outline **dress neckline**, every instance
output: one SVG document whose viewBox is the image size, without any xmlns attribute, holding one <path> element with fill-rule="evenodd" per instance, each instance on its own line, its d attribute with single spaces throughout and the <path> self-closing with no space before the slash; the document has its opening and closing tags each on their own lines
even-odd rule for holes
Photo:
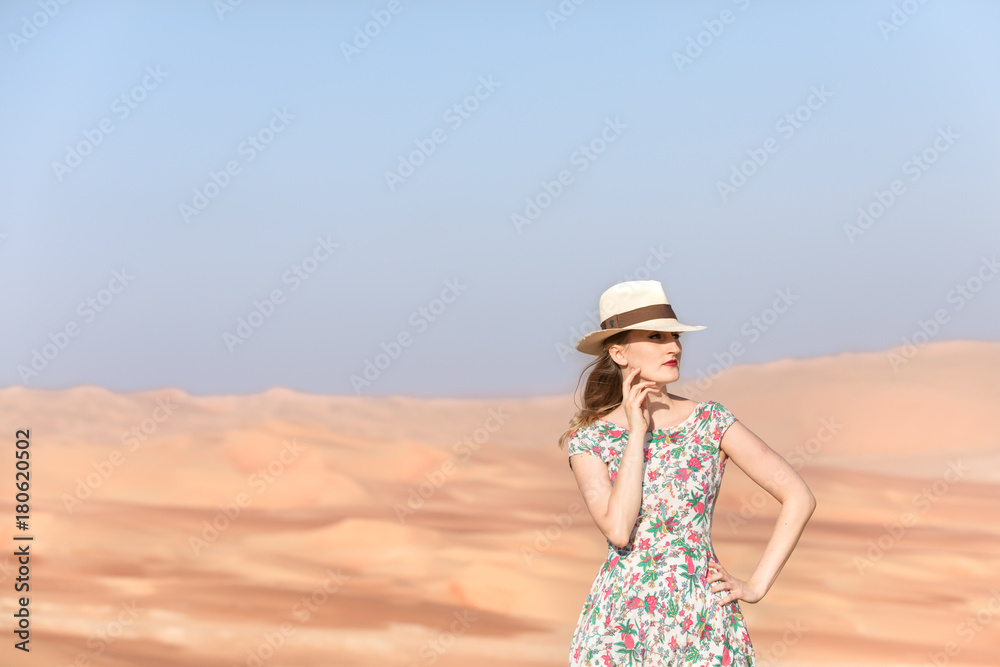
<svg viewBox="0 0 1000 667">
<path fill-rule="evenodd" d="M 689 416 L 683 421 L 675 426 L 662 429 L 654 429 L 646 432 L 651 433 L 656 433 L 674 431 L 679 430 L 687 425 L 700 412 L 699 408 L 709 402 L 707 401 L 698 402 Z M 598 420 L 607 424 L 624 433 L 630 433 L 629 429 L 622 427 L 615 423 L 599 417 Z"/>
</svg>

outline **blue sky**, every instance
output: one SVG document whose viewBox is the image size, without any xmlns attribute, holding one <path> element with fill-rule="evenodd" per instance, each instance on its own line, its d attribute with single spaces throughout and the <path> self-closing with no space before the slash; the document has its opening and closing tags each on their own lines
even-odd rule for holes
<svg viewBox="0 0 1000 667">
<path fill-rule="evenodd" d="M 89 384 L 125 391 L 174 386 L 196 394 L 250 393 L 279 385 L 313 393 L 440 396 L 531 396 L 571 392 L 588 357 L 566 348 L 592 323 L 601 291 L 627 277 L 660 279 L 682 320 L 709 327 L 686 337 L 682 376 L 694 377 L 734 343 L 744 344 L 740 363 L 889 349 L 939 315 L 933 339 L 998 339 L 997 204 L 1000 6 L 986 0 L 942 3 L 585 2 L 561 17 L 558 2 L 244 2 L 222 13 L 213 2 L 17 2 L 0 8 L 3 143 L 0 266 L 5 316 L 0 384 L 55 388 Z M 769 314 L 782 293 L 791 305 Z"/>
</svg>

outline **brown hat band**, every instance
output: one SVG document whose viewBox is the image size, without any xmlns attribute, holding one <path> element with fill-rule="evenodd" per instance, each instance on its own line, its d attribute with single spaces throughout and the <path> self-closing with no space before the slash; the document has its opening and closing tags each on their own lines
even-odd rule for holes
<svg viewBox="0 0 1000 667">
<path fill-rule="evenodd" d="M 622 328 L 645 321 L 656 319 L 667 318 L 677 319 L 674 311 L 669 304 L 652 304 L 654 305 L 645 306 L 614 315 L 601 322 L 600 326 L 602 330 L 614 328 Z"/>
</svg>

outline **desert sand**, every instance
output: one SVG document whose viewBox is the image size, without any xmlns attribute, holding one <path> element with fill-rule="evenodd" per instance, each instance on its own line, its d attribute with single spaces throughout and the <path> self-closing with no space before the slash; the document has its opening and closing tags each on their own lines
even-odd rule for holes
<svg viewBox="0 0 1000 667">
<path fill-rule="evenodd" d="M 574 410 L 572 395 L 521 399 L 475 400 L 313 395 L 277 388 L 255 395 L 198 397 L 174 389 L 124 394 L 86 385 L 58 392 L 15 387 L 0 390 L 6 437 L 0 448 L 6 463 L 0 505 L 13 525 L 14 429 L 31 429 L 31 528 L 18 534 L 31 534 L 31 654 L 13 650 L 14 547 L 0 555 L 0 607 L 5 620 L 1 665 L 188 666 L 551 666 L 564 665 L 577 615 L 606 553 L 606 542 L 586 512 L 558 438 Z M 794 554 L 762 602 L 742 605 L 760 665 L 1000 665 L 1000 444 L 998 425 L 1000 342 L 951 341 L 930 343 L 895 371 L 882 351 L 730 367 L 704 386 L 681 382 L 670 390 L 697 400 L 718 400 L 774 449 L 788 458 L 814 491 L 819 505 Z M 748 578 L 768 538 L 779 504 L 729 463 L 714 519 L 714 542 L 721 561 L 734 575 Z"/>
</svg>

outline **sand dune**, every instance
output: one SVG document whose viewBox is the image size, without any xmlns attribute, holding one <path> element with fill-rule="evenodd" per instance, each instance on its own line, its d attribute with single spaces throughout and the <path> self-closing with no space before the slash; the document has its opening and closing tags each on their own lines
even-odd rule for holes
<svg viewBox="0 0 1000 667">
<path fill-rule="evenodd" d="M 174 389 L 121 394 L 90 386 L 52 392 L 15 387 L 0 390 L 7 427 L 32 429 L 32 637 L 30 662 L 8 642 L 0 651 L 0 664 L 174 665 L 564 665 L 575 619 L 605 553 L 605 541 L 583 508 L 558 438 L 573 410 L 572 396 L 479 400 L 315 396 L 278 388 L 257 395 L 196 397 Z M 801 471 L 820 504 L 795 554 L 763 602 L 743 607 L 761 665 L 996 665 L 1000 646 L 1000 438 L 998 430 L 1000 343 L 951 341 L 929 344 L 895 372 L 885 351 L 730 367 L 706 387 L 680 384 L 671 390 L 691 398 L 719 401 Z M 738 576 L 749 576 L 769 534 L 779 504 L 729 464 L 715 516 L 714 540 L 722 562 Z M 0 558 L 0 612 L 12 618 L 14 561 Z M 13 516 L 13 492 L 0 495 L 7 516 Z M 4 453 L 13 459 L 13 440 L 6 439 Z"/>
</svg>

